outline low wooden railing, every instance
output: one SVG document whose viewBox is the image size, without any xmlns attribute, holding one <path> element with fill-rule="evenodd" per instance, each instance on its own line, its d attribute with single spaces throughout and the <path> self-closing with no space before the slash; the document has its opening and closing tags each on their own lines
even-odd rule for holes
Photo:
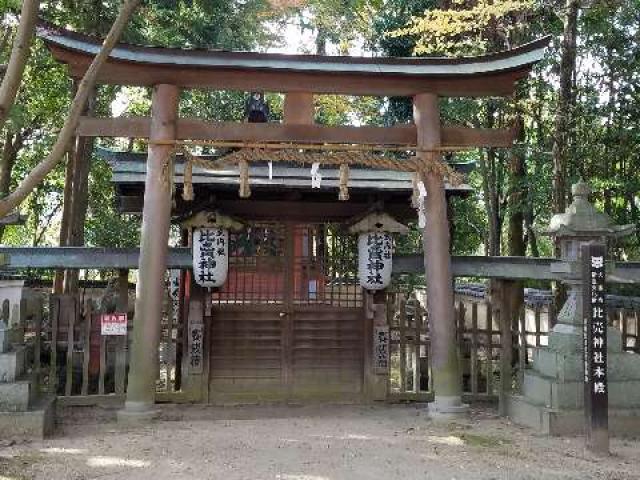
<svg viewBox="0 0 640 480">
<path fill-rule="evenodd" d="M 503 367 L 511 378 L 510 383 L 516 390 L 521 383 L 519 379 L 532 360 L 534 348 L 547 345 L 549 326 L 555 324 L 557 315 L 550 298 L 533 301 L 526 300 L 524 308 L 510 320 L 512 345 L 509 366 L 502 363 L 503 348 L 500 309 L 484 296 L 457 294 L 456 299 L 456 309 L 463 391 L 467 401 L 498 400 L 501 388 L 501 375 Z M 430 359 L 429 352 L 430 340 L 424 290 L 391 292 L 388 298 L 387 318 L 390 328 L 391 369 L 389 379 L 389 396 L 391 400 L 420 400 L 427 401 L 431 399 Z M 625 305 L 613 302 L 608 312 L 609 324 L 621 330 L 624 350 L 640 354 L 640 304 L 631 302 Z M 412 301 L 418 305 L 411 305 L 407 313 L 407 304 Z"/>
</svg>

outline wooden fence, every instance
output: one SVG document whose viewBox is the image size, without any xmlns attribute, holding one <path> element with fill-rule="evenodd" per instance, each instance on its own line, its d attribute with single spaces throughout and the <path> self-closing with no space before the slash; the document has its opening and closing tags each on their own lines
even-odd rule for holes
<svg viewBox="0 0 640 480">
<path fill-rule="evenodd" d="M 49 295 L 49 302 L 42 302 L 38 312 L 25 319 L 25 340 L 33 354 L 32 360 L 33 370 L 38 376 L 41 389 L 57 396 L 62 404 L 80 404 L 120 402 L 124 399 L 129 365 L 129 351 L 133 316 L 130 311 L 130 300 L 131 294 L 126 273 L 122 273 L 118 281 L 117 292 L 108 285 L 99 302 L 92 298 L 83 291 L 78 295 Z M 173 395 L 180 391 L 182 344 L 185 340 L 175 298 L 168 294 L 164 303 L 159 354 L 159 370 L 156 384 L 159 401 L 170 401 Z M 115 310 L 128 313 L 127 336 L 110 336 L 101 334 L 101 314 Z"/>
<path fill-rule="evenodd" d="M 388 297 L 387 319 L 390 326 L 390 358 L 389 400 L 418 400 L 427 401 L 431 399 L 431 385 L 429 355 L 430 340 L 424 292 L 419 290 L 411 292 L 393 292 Z M 455 306 L 464 397 L 468 401 L 497 400 L 501 387 L 502 354 L 503 348 L 500 315 L 499 309 L 483 296 L 457 295 Z M 549 327 L 556 323 L 556 313 L 549 299 L 538 298 L 533 301 L 527 300 L 524 307 L 510 323 L 512 327 L 511 336 L 513 342 L 509 369 L 512 387 L 517 390 L 521 383 L 519 379 L 532 360 L 534 347 L 547 346 Z M 622 333 L 624 350 L 640 354 L 640 305 L 618 300 L 612 303 L 608 311 L 609 324 L 619 329 Z"/>
<path fill-rule="evenodd" d="M 100 330 L 100 316 L 107 308 L 130 311 L 132 293 L 127 281 L 127 272 L 122 271 L 109 306 L 109 292 L 103 293 L 99 302 L 83 290 L 80 296 L 52 295 L 22 320 L 25 338 L 30 347 L 33 371 L 37 373 L 43 389 L 58 396 L 63 404 L 83 404 L 123 400 L 126 388 L 130 336 L 102 336 Z M 431 400 L 430 341 L 424 291 L 418 290 L 390 293 L 387 297 L 387 318 L 390 330 L 390 355 L 389 400 Z M 463 390 L 467 401 L 495 400 L 500 392 L 503 348 L 499 310 L 481 295 L 463 295 L 456 296 L 456 311 Z M 159 401 L 175 401 L 181 396 L 182 353 L 186 351 L 183 317 L 175 295 L 168 292 L 163 310 L 157 388 Z M 510 324 L 514 327 L 511 332 L 513 342 L 509 368 L 512 385 L 517 389 L 519 377 L 532 359 L 533 348 L 546 345 L 550 325 L 555 324 L 555 314 L 549 301 L 539 298 L 535 301 L 527 301 L 524 308 Z M 608 309 L 609 323 L 622 331 L 624 349 L 640 354 L 640 304 L 618 300 Z M 8 306 L 3 306 L 2 316 L 9 318 Z M 129 314 L 129 333 L 132 326 Z M 20 311 L 27 312 L 26 305 Z"/>
</svg>

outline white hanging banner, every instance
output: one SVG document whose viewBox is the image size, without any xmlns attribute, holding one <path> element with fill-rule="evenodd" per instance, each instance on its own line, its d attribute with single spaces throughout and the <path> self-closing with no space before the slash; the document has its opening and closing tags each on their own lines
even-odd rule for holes
<svg viewBox="0 0 640 480">
<path fill-rule="evenodd" d="M 392 269 L 392 250 L 393 246 L 391 234 L 383 232 L 368 232 L 359 235 L 358 246 L 358 251 L 359 255 L 358 262 L 358 272 L 360 285 L 367 290 L 380 290 L 385 288 L 390 284 Z"/>
<path fill-rule="evenodd" d="M 172 301 L 177 303 L 179 297 L 180 277 L 180 270 L 175 269 L 171 269 L 169 273 L 169 278 L 168 285 L 169 295 Z"/>
<path fill-rule="evenodd" d="M 426 225 L 426 217 L 424 200 L 427 196 L 427 192 L 424 183 L 421 181 L 418 182 L 419 200 L 418 213 L 419 227 L 423 229 Z"/>
<path fill-rule="evenodd" d="M 312 164 L 311 171 L 311 183 L 312 189 L 317 189 L 321 188 L 322 175 L 319 172 L 320 167 L 320 163 L 316 162 Z"/>
<path fill-rule="evenodd" d="M 192 238 L 193 246 L 192 250 L 193 256 L 193 269 L 195 281 L 200 285 L 204 287 L 217 287 L 221 286 L 226 282 L 228 271 L 228 230 L 217 227 L 212 228 L 202 228 L 194 229 Z"/>
</svg>

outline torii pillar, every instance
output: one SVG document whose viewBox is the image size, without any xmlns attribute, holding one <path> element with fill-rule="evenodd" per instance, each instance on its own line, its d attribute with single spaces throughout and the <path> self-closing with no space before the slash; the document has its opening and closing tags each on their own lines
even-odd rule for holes
<svg viewBox="0 0 640 480">
<path fill-rule="evenodd" d="M 170 160 L 172 146 L 153 144 L 154 141 L 171 141 L 176 139 L 176 122 L 178 109 L 179 89 L 176 85 L 161 84 L 155 86 L 152 95 L 152 110 L 150 140 L 146 169 L 143 215 L 133 331 L 125 408 L 118 413 L 118 421 L 133 422 L 150 420 L 156 413 L 154 409 L 161 321 L 171 213 L 172 170 Z"/>
<path fill-rule="evenodd" d="M 466 413 L 468 407 L 462 403 L 461 397 L 462 393 L 461 374 L 458 357 L 458 345 L 456 339 L 456 327 L 454 310 L 453 279 L 451 271 L 450 243 L 444 180 L 442 176 L 436 173 L 424 172 L 421 177 L 427 192 L 425 203 L 426 225 L 423 232 L 423 239 L 431 352 L 431 363 L 435 398 L 429 409 L 432 415 L 446 417 L 453 415 Z M 441 125 L 438 96 L 431 93 L 417 94 L 413 100 L 418 149 L 433 150 L 441 146 Z M 434 151 L 426 151 L 422 152 L 418 151 L 416 156 L 426 162 L 441 160 L 441 153 Z"/>
</svg>

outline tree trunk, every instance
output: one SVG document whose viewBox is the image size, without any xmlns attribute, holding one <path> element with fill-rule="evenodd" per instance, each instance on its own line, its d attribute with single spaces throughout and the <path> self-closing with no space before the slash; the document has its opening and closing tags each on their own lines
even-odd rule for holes
<svg viewBox="0 0 640 480">
<path fill-rule="evenodd" d="M 554 213 L 563 213 L 566 207 L 567 183 L 570 136 L 573 123 L 572 115 L 574 105 L 573 84 L 576 67 L 576 51 L 577 21 L 579 6 L 579 0 L 566 0 L 566 16 L 564 22 L 564 32 L 561 47 L 560 75 L 559 82 L 560 86 L 558 96 L 555 119 L 552 151 L 553 163 L 553 203 L 552 207 Z"/>
<path fill-rule="evenodd" d="M 318 26 L 317 29 L 315 42 L 316 52 L 317 55 L 326 55 L 326 50 L 328 38 L 328 33 L 324 26 Z"/>
<path fill-rule="evenodd" d="M 9 130 L 7 130 L 3 147 L 0 168 L 0 198 L 6 196 L 9 190 L 12 172 L 19 152 L 23 145 L 25 135 L 21 132 L 14 134 Z M 2 241 L 5 229 L 5 225 L 0 225 L 0 242 Z"/>
<path fill-rule="evenodd" d="M 568 191 L 567 184 L 570 140 L 573 124 L 573 115 L 575 101 L 574 90 L 574 80 L 576 72 L 576 53 L 577 23 L 579 8 L 579 0 L 566 0 L 566 15 L 564 21 L 564 28 L 561 51 L 559 89 L 554 126 L 552 153 L 553 165 L 552 212 L 561 213 L 565 211 L 567 204 L 567 195 Z M 558 313 L 566 298 L 565 290 L 560 283 L 556 282 L 554 290 L 554 304 Z M 560 243 L 556 241 L 554 245 L 554 251 L 556 258 L 560 257 Z"/>
<path fill-rule="evenodd" d="M 17 188 L 4 199 L 0 200 L 0 216 L 5 216 L 28 196 L 56 166 L 66 153 L 68 144 L 73 137 L 81 114 L 84 109 L 87 99 L 94 87 L 97 76 L 101 68 L 107 60 L 109 55 L 121 36 L 131 16 L 139 4 L 141 0 L 126 0 L 108 34 L 98 54 L 93 60 L 80 84 L 76 95 L 73 101 L 67 118 L 49 155 L 42 161 L 25 177 Z"/>
<path fill-rule="evenodd" d="M 71 167 L 67 169 L 65 188 L 64 208 L 61 228 L 61 246 L 84 246 L 84 228 L 88 204 L 88 183 L 90 159 L 93 147 L 93 138 L 80 137 L 74 139 L 73 147 L 70 152 L 69 163 Z M 78 270 L 64 270 L 64 276 L 63 289 L 65 293 L 75 293 L 78 285 Z M 96 90 L 94 89 L 88 100 L 88 104 L 83 114 L 92 116 L 95 110 Z"/>
<path fill-rule="evenodd" d="M 490 256 L 500 256 L 501 225 L 499 217 L 499 202 L 496 181 L 496 154 L 495 149 L 489 148 L 486 154 L 486 158 L 481 154 L 479 158 L 479 168 L 482 178 L 483 195 L 485 199 L 485 208 L 487 213 L 488 223 L 488 237 L 486 254 Z M 494 123 L 494 114 L 496 110 L 495 104 L 490 100 L 487 106 L 486 119 L 486 128 L 492 128 Z"/>
<path fill-rule="evenodd" d="M 65 172 L 65 179 L 63 195 L 63 202 L 61 222 L 59 236 L 59 247 L 67 246 L 67 240 L 69 227 L 69 223 L 71 218 L 71 203 L 73 185 L 74 151 L 73 141 L 67 153 L 67 160 Z M 55 271 L 53 283 L 53 294 L 62 294 L 64 283 L 64 269 L 59 269 Z"/>
<path fill-rule="evenodd" d="M 524 153 L 520 150 L 514 148 L 510 151 L 508 164 L 511 181 L 508 197 L 509 216 L 508 223 L 508 250 L 510 256 L 526 256 L 526 245 L 524 237 L 524 214 L 526 194 L 526 170 Z M 519 144 L 524 141 L 524 124 L 521 112 L 518 110 L 515 122 L 518 129 L 517 139 Z"/>
<path fill-rule="evenodd" d="M 4 125 L 15 100 L 22 78 L 27 61 L 29 57 L 37 20 L 40 0 L 23 0 L 20 20 L 15 37 L 11 54 L 0 88 L 0 130 Z"/>
</svg>

